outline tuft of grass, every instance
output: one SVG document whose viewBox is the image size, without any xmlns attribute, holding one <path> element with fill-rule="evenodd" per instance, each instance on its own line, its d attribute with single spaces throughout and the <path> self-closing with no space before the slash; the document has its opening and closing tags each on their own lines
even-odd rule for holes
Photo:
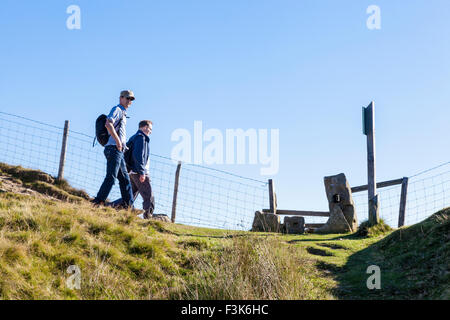
<svg viewBox="0 0 450 320">
<path fill-rule="evenodd" d="M 83 198 L 76 196 L 75 196 L 56 186 L 46 182 L 40 181 L 36 181 L 28 183 L 24 183 L 25 186 L 42 194 L 48 195 L 64 201 L 79 203 L 83 200 Z"/>
<path fill-rule="evenodd" d="M 63 179 L 57 179 L 48 174 L 38 170 L 28 169 L 18 166 L 13 166 L 0 162 L 0 174 L 9 176 L 18 184 L 24 184 L 24 186 L 41 193 L 55 197 L 58 199 L 66 201 L 79 202 L 80 199 L 91 200 L 90 196 L 83 190 L 79 190 L 71 187 L 67 181 Z"/>
<path fill-rule="evenodd" d="M 76 189 L 70 186 L 68 182 L 64 179 L 56 179 L 54 183 L 56 187 L 60 188 L 61 189 L 74 196 L 85 199 L 86 200 L 90 200 L 91 198 L 87 192 L 83 190 Z"/>
<path fill-rule="evenodd" d="M 208 248 L 209 246 L 207 241 L 206 240 L 196 239 L 188 239 L 190 240 L 180 241 L 177 243 L 183 248 L 193 248 L 197 250 L 204 250 Z"/>
<path fill-rule="evenodd" d="M 382 218 L 379 223 L 375 225 L 371 225 L 367 220 L 361 223 L 356 233 L 355 234 L 356 236 L 365 237 L 377 237 L 381 235 L 384 235 L 388 233 L 393 231 L 393 229 L 387 224 L 385 222 Z"/>
<path fill-rule="evenodd" d="M 9 263 L 13 263 L 15 262 L 24 260 L 25 255 L 24 252 L 23 248 L 16 246 L 12 245 L 14 246 L 7 246 L 6 248 L 0 249 L 0 255 L 5 262 Z"/>
<path fill-rule="evenodd" d="M 248 236 L 233 238 L 228 246 L 219 251 L 215 255 L 207 254 L 192 257 L 191 266 L 195 271 L 187 278 L 181 290 L 173 298 L 190 299 L 315 299 L 329 299 L 333 297 L 315 280 L 319 273 L 312 260 L 307 257 L 302 250 L 292 250 L 286 245 L 276 239 L 260 238 Z"/>
<path fill-rule="evenodd" d="M 41 171 L 37 170 L 27 169 L 20 166 L 13 166 L 5 164 L 0 162 L 0 169 L 2 173 L 6 173 L 19 180 L 23 182 L 31 182 L 40 181 L 52 184 L 55 182 L 55 179 L 51 176 Z"/>
</svg>

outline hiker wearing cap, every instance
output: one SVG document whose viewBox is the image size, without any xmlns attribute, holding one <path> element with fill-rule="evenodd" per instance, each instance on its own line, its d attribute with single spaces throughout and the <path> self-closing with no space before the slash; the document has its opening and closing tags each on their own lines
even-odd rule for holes
<svg viewBox="0 0 450 320">
<path fill-rule="evenodd" d="M 140 194 L 143 200 L 143 207 L 144 212 L 143 217 L 147 219 L 151 218 L 155 207 L 154 197 L 150 181 L 149 162 L 149 156 L 150 152 L 149 145 L 150 140 L 149 136 L 152 132 L 152 121 L 148 120 L 142 120 L 139 124 L 139 130 L 131 137 L 127 143 L 128 148 L 124 155 L 131 181 L 134 198 L 135 200 L 138 194 Z M 118 199 L 111 204 L 115 207 L 123 205 L 123 199 Z"/>
<path fill-rule="evenodd" d="M 106 176 L 100 188 L 96 197 L 93 201 L 94 204 L 104 204 L 114 184 L 116 179 L 118 179 L 121 193 L 124 204 L 124 207 L 131 207 L 133 203 L 133 198 L 131 182 L 128 174 L 124 157 L 124 152 L 126 148 L 126 120 L 127 110 L 135 99 L 133 92 L 129 90 L 125 90 L 120 93 L 120 98 L 119 105 L 113 107 L 107 117 L 105 126 L 109 134 L 109 139 L 104 148 L 104 152 L 107 162 L 107 168 Z"/>
</svg>

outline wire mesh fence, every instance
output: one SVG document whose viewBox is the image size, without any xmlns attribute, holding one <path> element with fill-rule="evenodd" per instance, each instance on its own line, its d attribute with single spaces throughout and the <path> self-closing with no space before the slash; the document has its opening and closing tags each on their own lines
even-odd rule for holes
<svg viewBox="0 0 450 320">
<path fill-rule="evenodd" d="M 379 211 L 380 217 L 386 223 L 392 227 L 396 228 L 398 224 L 399 211 L 400 205 L 401 185 L 400 185 L 390 187 L 377 189 L 377 191 L 379 202 Z M 359 223 L 368 220 L 368 191 L 356 193 L 353 194 L 353 199 L 355 203 L 357 214 L 359 219 Z"/>
<path fill-rule="evenodd" d="M 9 115 L 4 113 L 0 113 L 0 161 L 13 165 L 19 165 L 30 168 L 41 170 L 55 176 L 58 171 L 63 128 L 44 124 L 36 121 L 30 121 L 25 118 Z"/>
<path fill-rule="evenodd" d="M 436 212 L 442 209 L 450 206 L 450 162 L 448 162 L 439 166 L 414 175 L 410 179 L 408 190 L 408 198 L 406 214 L 406 224 L 410 225 L 421 221 Z"/>
<path fill-rule="evenodd" d="M 207 173 L 204 168 L 193 165 L 185 165 L 181 170 L 178 193 L 177 212 L 177 221 L 188 224 L 199 225 L 209 227 L 216 227 L 228 229 L 232 227 L 239 230 L 250 230 L 253 219 L 255 210 L 260 210 L 268 204 L 267 183 L 263 182 L 229 175 L 225 173 L 212 171 Z"/>
<path fill-rule="evenodd" d="M 177 202 L 177 222 L 189 225 L 238 230 L 250 230 L 254 212 L 268 206 L 268 190 L 266 182 L 251 179 L 206 167 L 190 164 L 183 164 L 180 175 Z M 0 162 L 41 170 L 56 177 L 58 172 L 63 133 L 64 128 L 6 113 L 0 111 Z M 443 208 L 450 206 L 450 162 L 411 176 L 409 180 L 406 207 L 405 224 L 410 225 L 421 221 Z M 104 178 L 106 170 L 106 162 L 101 145 L 93 145 L 93 136 L 69 130 L 64 173 L 64 177 L 73 187 L 85 190 L 90 196 L 95 196 Z M 175 174 L 177 164 L 169 158 L 151 153 L 150 168 L 150 175 L 156 202 L 155 212 L 171 216 Z M 401 185 L 378 189 L 380 216 L 390 226 L 397 228 L 401 193 Z M 368 215 L 368 196 L 366 191 L 353 194 L 359 221 L 367 220 Z M 109 196 L 110 201 L 120 197 L 119 187 L 115 185 Z M 308 223 L 326 223 L 326 218 L 307 218 Z M 141 199 L 137 198 L 135 206 L 140 207 Z"/>
<path fill-rule="evenodd" d="M 422 221 L 438 211 L 450 206 L 450 161 L 439 166 L 414 175 L 408 178 L 408 182 L 405 221 L 405 225 L 411 225 Z M 392 227 L 397 227 L 398 223 L 401 193 L 401 185 L 377 189 L 379 199 L 380 217 L 388 224 Z M 368 219 L 368 198 L 367 191 L 353 194 L 353 198 L 360 221 Z"/>
<path fill-rule="evenodd" d="M 179 180 L 176 222 L 189 225 L 236 230 L 250 230 L 255 211 L 260 210 L 268 205 L 267 182 L 255 180 L 202 166 L 187 164 L 183 164 Z M 47 124 L 8 113 L 0 112 L 0 161 L 12 165 L 19 165 L 28 168 L 41 170 L 56 177 L 58 173 L 63 133 L 64 128 Z M 73 187 L 84 190 L 94 198 L 104 178 L 106 171 L 106 162 L 103 152 L 103 147 L 97 144 L 93 146 L 94 137 L 83 133 L 73 131 L 69 129 L 64 170 L 64 177 Z M 174 187 L 174 182 L 177 163 L 168 158 L 152 153 L 150 157 L 150 170 L 151 182 L 156 202 L 155 213 L 171 216 Z M 120 190 L 116 183 L 109 196 L 109 200 L 120 198 Z M 136 207 L 141 208 L 141 201 L 140 196 L 136 199 Z"/>
</svg>

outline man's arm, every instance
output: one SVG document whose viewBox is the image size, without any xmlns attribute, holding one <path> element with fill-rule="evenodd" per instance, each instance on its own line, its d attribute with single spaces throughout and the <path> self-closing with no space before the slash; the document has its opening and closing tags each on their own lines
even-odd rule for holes
<svg viewBox="0 0 450 320">
<path fill-rule="evenodd" d="M 134 163 L 136 163 L 136 168 L 137 172 L 140 176 L 140 182 L 144 182 L 145 180 L 145 168 L 144 149 L 143 151 L 144 145 L 144 137 L 140 135 L 137 135 L 136 139 L 134 140 L 133 149 L 133 153 L 132 155 L 134 159 Z"/>
<path fill-rule="evenodd" d="M 121 142 L 119 137 L 112 123 L 108 120 L 107 119 L 105 126 L 110 135 L 111 135 L 116 142 L 117 149 L 120 151 L 122 151 L 123 145 L 122 147 L 122 142 Z"/>
</svg>

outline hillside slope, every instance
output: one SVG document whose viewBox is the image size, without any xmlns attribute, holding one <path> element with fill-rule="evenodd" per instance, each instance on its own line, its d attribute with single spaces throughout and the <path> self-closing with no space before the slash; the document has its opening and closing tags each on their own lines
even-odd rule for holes
<svg viewBox="0 0 450 320">
<path fill-rule="evenodd" d="M 198 228 L 140 219 L 128 211 L 116 211 L 110 208 L 94 208 L 87 202 L 72 204 L 29 195 L 22 195 L 4 192 L 0 196 L 0 299 L 193 299 L 197 298 L 236 299 L 304 299 L 333 298 L 327 289 L 314 283 L 321 275 L 304 251 L 292 252 L 274 236 Z M 70 265 L 77 265 L 81 271 L 81 290 L 72 290 L 65 284 L 70 275 L 66 271 Z"/>
<path fill-rule="evenodd" d="M 200 228 L 140 219 L 134 212 L 109 208 L 95 208 L 87 201 L 89 197 L 82 191 L 76 190 L 42 172 L 0 164 L 0 299 L 209 299 L 328 299 L 333 298 L 326 286 L 314 283 L 321 278 L 321 272 L 317 270 L 305 251 L 291 252 L 288 246 L 277 240 L 274 235 Z M 81 272 L 80 290 L 69 288 L 66 282 L 71 275 L 66 269 L 75 264 Z"/>
<path fill-rule="evenodd" d="M 354 235 L 284 235 L 207 229 L 140 219 L 131 211 L 92 207 L 86 194 L 41 172 L 0 164 L 0 299 L 373 299 L 415 299 L 420 298 L 449 299 L 449 209 L 441 211 L 420 224 L 370 237 Z M 365 285 L 367 277 L 366 268 L 372 264 L 380 265 L 382 273 L 382 290 L 370 291 Z M 78 266 L 81 272 L 80 290 L 70 288 L 66 283 L 71 275 L 66 270 L 72 265 Z"/>
<path fill-rule="evenodd" d="M 345 271 L 338 278 L 341 290 L 340 295 L 347 298 L 372 299 L 450 299 L 450 207 L 434 214 L 424 221 L 415 225 L 398 229 L 381 240 L 349 257 L 348 261 L 345 266 Z M 365 284 L 368 275 L 363 276 L 364 268 L 370 264 L 379 266 L 381 271 L 381 290 L 373 290 L 368 293 Z"/>
</svg>

